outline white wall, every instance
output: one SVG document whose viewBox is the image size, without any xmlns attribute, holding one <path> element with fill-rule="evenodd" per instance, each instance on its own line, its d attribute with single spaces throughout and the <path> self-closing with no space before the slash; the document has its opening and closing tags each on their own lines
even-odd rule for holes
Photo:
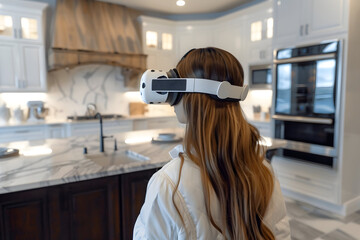
<svg viewBox="0 0 360 240">
<path fill-rule="evenodd" d="M 348 43 L 347 50 L 348 48 L 346 63 L 347 68 L 345 69 L 346 83 L 343 89 L 343 107 L 344 115 L 343 132 L 342 160 L 343 158 L 342 190 L 343 188 L 342 202 L 345 202 L 355 197 L 360 198 L 360 176 L 359 172 L 360 166 L 360 158 L 358 149 L 360 141 L 360 106 L 359 108 L 360 96 L 359 92 L 360 86 L 360 70 L 359 66 L 360 60 L 360 50 L 359 46 L 360 38 L 359 20 L 360 12 L 360 1 L 356 0 L 351 0 L 350 3 L 349 27 L 348 36 Z"/>
</svg>

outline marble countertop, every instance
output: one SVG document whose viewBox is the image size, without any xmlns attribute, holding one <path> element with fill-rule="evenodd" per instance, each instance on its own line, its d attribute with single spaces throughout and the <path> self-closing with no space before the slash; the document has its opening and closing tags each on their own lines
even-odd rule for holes
<svg viewBox="0 0 360 240">
<path fill-rule="evenodd" d="M 99 120 L 98 119 L 88 120 L 71 120 L 60 118 L 61 119 L 52 118 L 48 118 L 44 120 L 33 121 L 15 122 L 10 121 L 6 123 L 1 123 L 0 128 L 17 127 L 37 126 L 50 125 L 74 124 L 80 124 L 85 123 L 98 122 Z M 173 115 L 165 115 L 161 116 L 124 116 L 121 118 L 107 119 L 103 119 L 104 122 L 118 121 L 135 120 L 165 118 L 174 118 L 177 116 Z"/>
<path fill-rule="evenodd" d="M 32 121 L 16 122 L 8 121 L 10 122 L 0 124 L 0 128 L 19 127 L 20 127 L 42 126 L 47 125 L 54 125 L 77 124 L 81 124 L 85 123 L 98 122 L 98 119 L 90 120 L 69 120 L 65 118 L 47 118 L 44 120 Z M 176 118 L 175 114 L 171 115 L 159 115 L 149 116 L 145 115 L 131 116 L 123 116 L 122 118 L 110 119 L 103 119 L 104 122 L 120 121 L 133 120 L 145 120 L 149 119 L 168 118 Z M 249 122 L 270 123 L 270 119 L 263 120 L 259 119 L 249 118 L 247 119 Z"/>
<path fill-rule="evenodd" d="M 184 129 L 163 129 L 157 130 L 134 131 L 116 134 L 114 136 L 117 140 L 118 151 L 114 151 L 114 139 L 105 139 L 105 153 L 99 152 L 99 136 L 75 137 L 64 139 L 50 139 L 39 141 L 28 141 L 16 142 L 5 144 L 0 144 L 0 147 L 16 148 L 20 150 L 20 156 L 5 158 L 0 158 L 0 194 L 32 189 L 49 186 L 120 174 L 160 167 L 167 163 L 171 158 L 168 152 L 182 142 L 166 143 L 151 143 L 152 138 L 158 136 L 159 133 L 175 133 L 178 137 L 183 137 Z M 264 138 L 263 144 L 270 148 L 279 148 L 285 146 L 286 142 L 282 140 L 277 140 L 268 138 Z M 87 149 L 87 154 L 83 154 L 85 146 Z"/>
</svg>

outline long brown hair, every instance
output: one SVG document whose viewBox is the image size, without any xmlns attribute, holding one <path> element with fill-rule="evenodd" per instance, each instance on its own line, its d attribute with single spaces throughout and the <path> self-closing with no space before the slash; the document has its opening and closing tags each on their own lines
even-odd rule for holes
<svg viewBox="0 0 360 240">
<path fill-rule="evenodd" d="M 273 232 L 263 223 L 264 216 L 272 194 L 274 183 L 272 173 L 263 163 L 265 150 L 258 143 L 261 138 L 257 129 L 245 120 L 239 102 L 230 102 L 220 101 L 205 94 L 194 93 L 184 94 L 183 99 L 184 110 L 187 116 L 187 122 L 184 142 L 185 152 L 190 159 L 200 167 L 201 175 L 207 213 L 212 225 L 227 238 L 234 239 L 274 239 Z M 244 73 L 241 65 L 234 56 L 223 50 L 216 48 L 205 48 L 190 50 L 180 61 L 176 67 L 181 77 L 193 77 L 209 79 L 220 81 L 227 81 L 234 85 L 242 86 L 244 81 Z M 213 189 L 218 199 L 221 213 L 221 222 L 216 224 L 211 214 L 210 203 L 210 194 Z M 180 156 L 183 164 L 184 158 Z"/>
</svg>

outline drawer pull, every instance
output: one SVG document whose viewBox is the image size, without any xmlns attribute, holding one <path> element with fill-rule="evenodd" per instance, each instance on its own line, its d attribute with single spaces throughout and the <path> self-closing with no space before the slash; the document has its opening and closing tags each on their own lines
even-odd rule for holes
<svg viewBox="0 0 360 240">
<path fill-rule="evenodd" d="M 23 134 L 31 132 L 28 130 L 18 130 L 20 131 L 15 131 L 15 134 Z"/>
<path fill-rule="evenodd" d="M 62 127 L 64 125 L 62 124 L 54 124 L 50 125 L 50 127 Z"/>
<path fill-rule="evenodd" d="M 311 179 L 310 178 L 298 175 L 295 174 L 295 176 L 294 174 L 295 178 L 301 179 L 307 181 L 309 181 L 310 183 Z"/>
</svg>

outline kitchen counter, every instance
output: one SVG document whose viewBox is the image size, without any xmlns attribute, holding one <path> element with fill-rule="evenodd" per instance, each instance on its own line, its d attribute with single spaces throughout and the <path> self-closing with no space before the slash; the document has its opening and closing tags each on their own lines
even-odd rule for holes
<svg viewBox="0 0 360 240">
<path fill-rule="evenodd" d="M 117 139 L 118 150 L 114 151 L 114 139 L 105 139 L 105 153 L 99 152 L 99 136 L 75 137 L 64 139 L 49 139 L 41 141 L 30 141 L 16 142 L 5 144 L 0 144 L 0 147 L 20 148 L 20 155 L 15 157 L 5 158 L 0 158 L 0 194 L 32 189 L 61 184 L 115 175 L 160 167 L 167 163 L 171 159 L 168 153 L 172 148 L 182 142 L 170 143 L 152 143 L 151 139 L 161 133 L 165 133 L 169 132 L 174 133 L 178 136 L 183 136 L 184 129 L 169 129 L 136 131 L 120 133 L 113 136 Z M 262 144 L 267 146 L 268 149 L 281 148 L 287 143 L 285 141 L 273 139 L 265 138 Z M 132 154 L 128 154 L 128 150 L 141 155 Z M 87 154 L 83 154 L 85 146 L 87 149 Z"/>
<path fill-rule="evenodd" d="M 98 119 L 86 120 L 71 120 L 60 118 L 58 119 L 54 118 L 47 118 L 47 119 L 35 121 L 14 122 L 10 121 L 6 123 L 0 124 L 0 128 L 17 127 L 25 126 L 40 125 L 50 125 L 69 124 L 74 124 L 92 122 L 96 122 L 100 121 Z M 104 123 L 106 121 L 114 121 L 133 120 L 149 119 L 166 118 L 173 118 L 177 117 L 174 115 L 154 116 L 142 116 L 138 115 L 140 116 L 126 116 L 119 118 L 107 119 L 103 119 Z"/>
<path fill-rule="evenodd" d="M 0 129 L 3 128 L 13 127 L 30 126 L 36 125 L 38 126 L 45 125 L 76 124 L 87 123 L 96 122 L 100 121 L 98 119 L 80 120 L 69 120 L 65 118 L 47 118 L 43 120 L 33 121 L 14 122 L 10 121 L 8 122 L 0 125 Z M 128 116 L 124 116 L 120 118 L 107 119 L 103 119 L 104 123 L 106 121 L 110 122 L 111 121 L 135 120 L 157 119 L 168 118 L 176 118 L 175 114 L 171 115 L 158 115 L 152 116 L 142 115 Z M 252 118 L 247 118 L 247 120 L 251 123 L 271 123 L 270 119 L 266 119 L 264 120 Z"/>
</svg>

